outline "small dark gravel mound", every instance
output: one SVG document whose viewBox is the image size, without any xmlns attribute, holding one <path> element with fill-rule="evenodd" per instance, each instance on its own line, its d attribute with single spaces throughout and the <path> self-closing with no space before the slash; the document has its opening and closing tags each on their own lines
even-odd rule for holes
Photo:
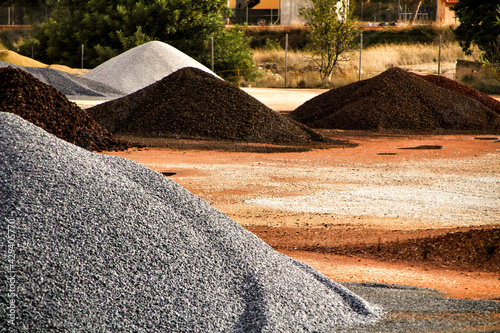
<svg viewBox="0 0 500 333">
<path fill-rule="evenodd" d="M 96 121 L 89 116 L 87 112 L 68 100 L 64 95 L 54 88 L 40 81 L 30 74 L 17 68 L 7 67 L 0 69 L 0 89 L 1 93 L 0 106 L 0 111 L 14 113 L 55 135 L 59 138 L 89 150 L 112 150 L 128 148 L 128 143 L 116 139 Z"/>
<path fill-rule="evenodd" d="M 473 88 L 466 85 L 460 83 L 456 81 L 442 76 L 434 75 L 423 75 L 419 77 L 421 77 L 425 80 L 441 87 L 461 94 L 468 97 L 475 99 L 479 102 L 492 110 L 498 114 L 500 114 L 500 102 L 493 98 Z"/>
<path fill-rule="evenodd" d="M 112 133 L 127 134 L 149 137 L 172 137 L 196 139 L 209 139 L 278 144 L 302 144 L 314 142 L 328 142 L 329 140 L 303 125 L 277 113 L 240 89 L 197 68 L 185 67 L 143 89 L 119 99 L 107 102 L 88 109 L 88 112 Z"/>
<path fill-rule="evenodd" d="M 377 76 L 326 92 L 306 102 L 291 113 L 290 117 L 307 125 L 314 128 L 330 128 L 360 130 L 395 130 L 426 131 L 439 129 L 455 131 L 500 132 L 500 119 L 499 115 L 474 99 L 438 86 L 400 68 L 392 68 Z"/>
<path fill-rule="evenodd" d="M 0 298 L 0 309 L 13 309 L 0 312 L 0 332 L 315 332 L 331 332 L 341 326 L 368 324 L 380 319 L 381 309 L 369 303 L 307 265 L 280 254 L 228 217 L 163 175 L 127 159 L 92 153 L 61 140 L 13 114 L 0 112 L 0 241 L 3 292 Z"/>
</svg>

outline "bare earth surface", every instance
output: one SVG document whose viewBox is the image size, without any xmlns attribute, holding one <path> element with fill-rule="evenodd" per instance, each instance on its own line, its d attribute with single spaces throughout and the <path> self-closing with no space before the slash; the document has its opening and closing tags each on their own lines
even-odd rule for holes
<svg viewBox="0 0 500 333">
<path fill-rule="evenodd" d="M 240 151 L 227 151 L 223 142 L 196 143 L 140 139 L 149 147 L 107 153 L 134 160 L 166 175 L 232 218 L 282 253 L 311 265 L 335 281 L 382 283 L 429 288 L 455 299 L 500 300 L 500 254 L 498 233 L 500 225 L 500 143 L 495 135 L 414 135 L 322 130 L 321 134 L 355 143 L 355 147 L 319 149 L 294 152 L 251 153 L 252 144 L 245 145 Z M 275 90 L 267 91 L 248 88 L 248 92 L 278 112 L 287 112 L 323 91 Z M 480 329 L 500 329 L 500 314 L 495 312 L 483 318 L 476 314 L 462 318 L 462 314 L 436 313 L 427 318 L 435 323 L 442 317 L 462 323 L 476 317 Z M 409 313 L 389 314 L 391 324 Z M 468 243 L 454 236 L 467 231 Z M 432 326 L 430 331 L 447 331 L 436 326 Z M 414 314 L 401 320 L 413 321 Z M 429 249 L 421 243 L 433 244 Z"/>
<path fill-rule="evenodd" d="M 145 148 L 113 153 L 139 162 L 157 171 L 175 173 L 171 178 L 234 219 L 283 253 L 312 265 L 336 281 L 392 283 L 438 289 L 455 298 L 500 299 L 500 272 L 462 268 L 446 267 L 423 261 L 413 262 L 381 258 L 377 260 L 355 256 L 342 256 L 314 251 L 300 251 L 305 247 L 330 247 L 363 244 L 374 244 L 433 236 L 485 226 L 500 226 L 500 177 L 500 143 L 493 140 L 481 140 L 469 135 L 447 136 L 384 136 L 345 132 L 335 134 L 360 145 L 353 148 L 337 148 L 296 153 L 249 153 L 158 148 Z M 442 145 L 443 149 L 397 149 L 420 145 Z M 377 155 L 380 153 L 395 153 L 398 155 Z"/>
</svg>

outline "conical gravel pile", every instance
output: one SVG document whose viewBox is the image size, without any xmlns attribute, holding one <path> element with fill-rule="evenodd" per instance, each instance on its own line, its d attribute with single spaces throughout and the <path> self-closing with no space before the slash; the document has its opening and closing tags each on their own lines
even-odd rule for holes
<svg viewBox="0 0 500 333">
<path fill-rule="evenodd" d="M 1 307 L 14 316 L 12 323 L 6 313 L 2 313 L 3 328 L 12 331 L 43 332 L 328 332 L 339 327 L 371 323 L 379 319 L 380 310 L 308 266 L 276 252 L 257 237 L 202 200 L 164 176 L 135 162 L 122 158 L 92 153 L 61 140 L 11 113 L 0 113 L 0 190 L 1 264 L 4 269 L 2 285 L 11 292 L 0 298 Z"/>
<path fill-rule="evenodd" d="M 127 96 L 86 109 L 89 113 L 113 134 L 130 134 L 146 137 L 172 137 L 198 139 L 210 139 L 279 144 L 304 144 L 314 142 L 327 142 L 328 140 L 305 126 L 275 112 L 242 90 L 197 68 L 186 67 L 143 89 Z"/>
<path fill-rule="evenodd" d="M 392 68 L 377 76 L 328 91 L 306 102 L 291 113 L 290 117 L 307 125 L 314 128 L 332 128 L 358 130 L 396 130 L 424 131 L 440 129 L 456 131 L 500 132 L 500 120 L 499 115 L 476 100 L 440 87 L 400 68 Z"/>
<path fill-rule="evenodd" d="M 30 74 L 22 70 L 10 67 L 0 68 L 0 111 L 14 113 L 42 128 L 62 139 L 89 150 L 111 150 L 128 148 L 129 144 L 116 139 L 96 121 L 74 103 L 70 102 L 64 95 L 54 88 L 40 81 Z"/>
<path fill-rule="evenodd" d="M 419 77 L 421 77 L 425 80 L 441 87 L 461 94 L 468 97 L 475 99 L 479 102 L 485 106 L 489 108 L 498 114 L 500 114 L 500 102 L 493 98 L 473 88 L 451 79 L 447 78 L 443 76 L 433 75 L 423 75 Z"/>
<path fill-rule="evenodd" d="M 216 76 L 212 71 L 197 61 L 175 48 L 165 43 L 157 41 L 153 41 L 141 45 L 127 51 L 107 61 L 82 76 L 86 78 L 109 85 L 119 90 L 129 94 L 148 86 L 178 70 L 185 67 L 194 67 Z"/>
</svg>

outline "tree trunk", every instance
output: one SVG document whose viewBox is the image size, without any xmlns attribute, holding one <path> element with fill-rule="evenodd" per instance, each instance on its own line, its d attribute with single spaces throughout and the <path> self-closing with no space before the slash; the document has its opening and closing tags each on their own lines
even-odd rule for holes
<svg viewBox="0 0 500 333">
<path fill-rule="evenodd" d="M 415 24 L 419 10 L 423 1 L 424 0 L 420 0 L 417 5 L 415 10 L 413 14 L 412 24 Z"/>
</svg>

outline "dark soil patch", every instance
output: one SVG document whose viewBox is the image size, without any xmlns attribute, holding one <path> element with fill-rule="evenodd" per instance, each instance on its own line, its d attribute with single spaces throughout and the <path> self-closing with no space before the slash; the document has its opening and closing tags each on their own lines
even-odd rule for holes
<svg viewBox="0 0 500 333">
<path fill-rule="evenodd" d="M 91 151 L 112 150 L 122 150 L 130 146 L 127 142 L 116 139 L 96 121 L 89 116 L 87 112 L 68 100 L 64 95 L 54 88 L 42 82 L 27 72 L 10 67 L 0 68 L 0 89 L 1 93 L 0 106 L 0 111 L 13 113 L 54 135 L 61 139 Z"/>
<path fill-rule="evenodd" d="M 385 260 L 399 260 L 423 262 L 427 262 L 437 266 L 461 269 L 474 269 L 493 272 L 500 272 L 500 228 L 480 230 L 472 230 L 464 232 L 451 232 L 447 234 L 428 238 L 411 239 L 403 241 L 393 241 L 381 244 L 367 246 L 365 245 L 359 245 L 346 248 L 341 248 L 334 250 L 334 252 L 368 257 L 373 258 L 381 258 Z"/>
<path fill-rule="evenodd" d="M 150 86 L 122 98 L 98 105 L 86 110 L 113 134 L 132 134 L 137 136 L 184 139 L 201 139 L 293 145 L 317 143 L 329 143 L 329 139 L 315 132 L 306 126 L 277 113 L 240 89 L 201 70 L 187 67 L 179 70 Z"/>
<path fill-rule="evenodd" d="M 400 149 L 419 149 L 426 150 L 439 149 L 443 149 L 443 146 L 439 145 L 419 145 L 417 146 L 411 147 L 407 147 L 397 148 Z"/>
<path fill-rule="evenodd" d="M 500 228 L 491 226 L 482 226 L 482 227 L 447 229 L 432 229 L 415 231 L 367 229 L 359 228 L 326 228 L 322 229 L 314 228 L 309 229 L 289 228 L 246 227 L 277 250 L 294 250 L 354 256 L 393 261 L 418 262 L 437 267 L 445 267 L 455 269 L 464 269 L 496 272 L 500 272 Z"/>
<path fill-rule="evenodd" d="M 299 107 L 288 116 L 313 128 L 328 128 L 358 130 L 395 130 L 428 131 L 444 130 L 457 132 L 466 131 L 481 133 L 500 133 L 500 116 L 495 112 L 474 99 L 438 86 L 400 68 L 392 68 L 370 79 L 353 83 L 324 93 L 308 101 Z"/>
<path fill-rule="evenodd" d="M 132 135 L 126 135 L 116 134 L 118 138 L 128 141 L 135 146 L 141 147 L 162 148 L 166 148 L 176 150 L 195 150 L 210 151 L 233 152 L 271 153 L 293 153 L 310 151 L 311 149 L 334 148 L 334 147 L 343 148 L 355 147 L 357 144 L 349 142 L 348 140 L 334 139 L 327 143 L 317 143 L 298 145 L 283 145 L 267 144 L 244 142 L 238 142 L 226 140 L 195 140 L 149 137 L 140 137 Z"/>
</svg>

